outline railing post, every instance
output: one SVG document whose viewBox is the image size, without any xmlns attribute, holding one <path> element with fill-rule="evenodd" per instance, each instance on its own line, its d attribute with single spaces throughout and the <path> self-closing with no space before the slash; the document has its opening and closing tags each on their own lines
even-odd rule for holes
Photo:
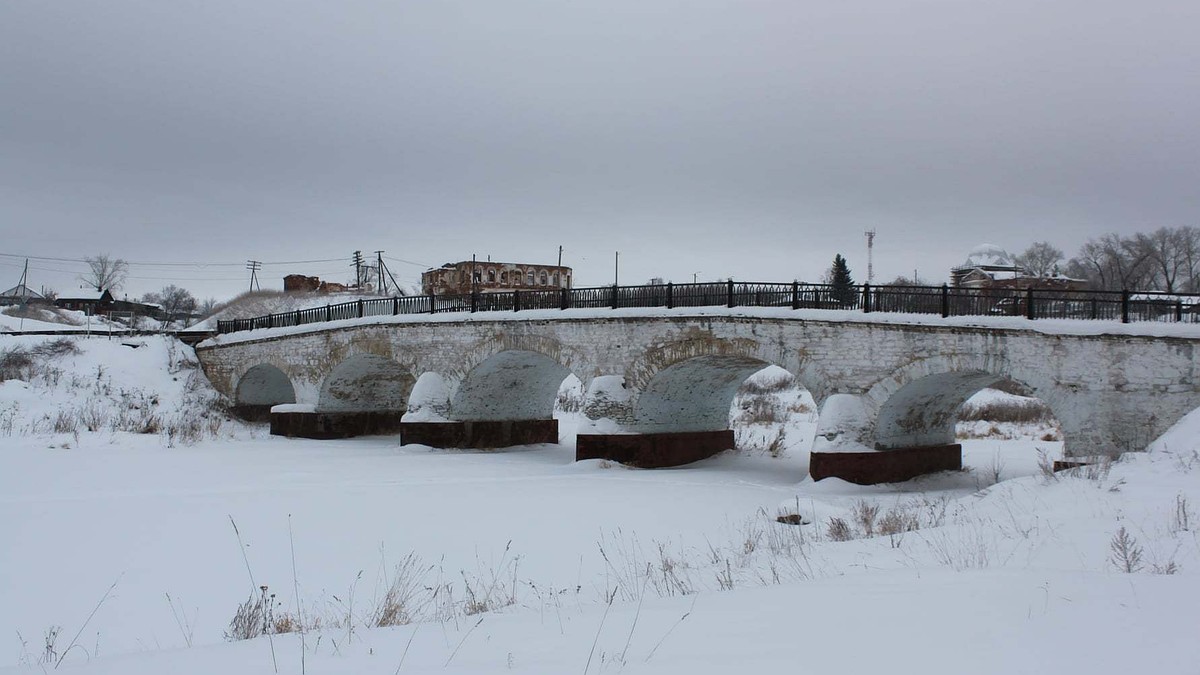
<svg viewBox="0 0 1200 675">
<path fill-rule="evenodd" d="M 1127 289 L 1123 289 L 1121 299 L 1121 316 L 1122 323 L 1129 323 L 1130 321 L 1129 317 L 1130 311 L 1130 293 Z"/>
<path fill-rule="evenodd" d="M 331 306 L 327 303 L 325 310 L 325 321 L 332 321 L 331 312 Z"/>
<path fill-rule="evenodd" d="M 399 314 L 399 297 L 393 297 L 393 314 L 394 316 Z"/>
<path fill-rule="evenodd" d="M 478 295 L 476 291 L 472 291 L 470 295 L 470 312 L 474 314 L 477 310 L 477 303 Z"/>
<path fill-rule="evenodd" d="M 869 313 L 872 311 L 871 307 L 870 284 L 868 282 L 863 284 L 863 300 L 862 304 L 864 313 Z"/>
<path fill-rule="evenodd" d="M 619 286 L 615 283 L 612 288 L 611 304 L 611 308 L 615 309 L 619 307 Z"/>
<path fill-rule="evenodd" d="M 301 325 L 301 314 L 300 310 L 296 310 L 295 313 L 295 324 L 293 325 Z"/>
<path fill-rule="evenodd" d="M 795 310 L 799 309 L 800 305 L 799 294 L 799 286 L 798 281 L 794 280 L 792 284 L 792 309 Z"/>
<path fill-rule="evenodd" d="M 569 289 L 565 288 L 560 288 L 560 309 L 565 310 L 569 308 L 570 296 Z"/>
<path fill-rule="evenodd" d="M 363 318 L 364 314 L 364 305 L 363 300 L 359 299 L 357 302 L 357 308 L 358 318 Z"/>
<path fill-rule="evenodd" d="M 727 307 L 732 308 L 735 306 L 734 295 L 734 283 L 731 277 L 727 283 Z"/>
<path fill-rule="evenodd" d="M 941 290 L 941 316 L 944 318 L 949 316 L 949 290 L 947 284 L 943 283 Z"/>
<path fill-rule="evenodd" d="M 1031 287 L 1026 289 L 1026 318 L 1033 321 L 1036 317 L 1036 313 L 1034 303 L 1034 289 Z"/>
<path fill-rule="evenodd" d="M 666 307 L 669 309 L 673 308 L 673 282 L 668 282 L 666 286 Z"/>
<path fill-rule="evenodd" d="M 1181 300 L 1177 299 L 1175 307 L 1175 322 L 1182 322 L 1183 312 L 1183 305 Z"/>
<path fill-rule="evenodd" d="M 514 312 L 519 312 L 521 308 L 520 307 L 520 290 L 513 290 L 513 304 Z"/>
<path fill-rule="evenodd" d="M 435 295 L 431 293 L 428 297 L 429 297 L 429 312 L 432 314 L 436 313 Z"/>
<path fill-rule="evenodd" d="M 267 315 L 267 327 L 270 328 L 274 328 L 274 316 L 274 314 Z"/>
</svg>

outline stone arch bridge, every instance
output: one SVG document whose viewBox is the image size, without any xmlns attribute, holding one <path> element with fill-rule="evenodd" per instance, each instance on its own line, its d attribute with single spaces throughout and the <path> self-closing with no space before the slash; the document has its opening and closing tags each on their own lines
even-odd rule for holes
<svg viewBox="0 0 1200 675">
<path fill-rule="evenodd" d="M 905 479 L 928 471 L 961 466 L 961 453 L 953 438 L 957 409 L 975 391 L 1011 379 L 1048 404 L 1061 424 L 1067 455 L 1113 454 L 1142 447 L 1200 404 L 1197 376 L 1198 337 L 1053 334 L 1019 328 L 881 323 L 745 316 L 681 316 L 660 314 L 542 319 L 473 316 L 465 320 L 413 320 L 251 331 L 220 336 L 196 347 L 208 379 L 245 412 L 264 414 L 275 404 L 298 404 L 276 408 L 273 431 L 321 437 L 400 429 L 404 442 L 483 447 L 558 440 L 552 413 L 556 392 L 567 374 L 575 374 L 586 386 L 584 413 L 610 434 L 580 434 L 577 457 L 604 456 L 644 466 L 665 466 L 689 461 L 732 446 L 727 414 L 738 386 L 752 373 L 771 364 L 787 369 L 811 392 L 821 411 L 810 469 L 815 479 L 833 475 L 864 483 Z"/>
</svg>

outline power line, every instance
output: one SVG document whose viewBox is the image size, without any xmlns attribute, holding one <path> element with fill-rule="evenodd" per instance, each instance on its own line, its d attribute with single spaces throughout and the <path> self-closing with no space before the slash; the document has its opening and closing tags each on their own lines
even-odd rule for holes
<svg viewBox="0 0 1200 675">
<path fill-rule="evenodd" d="M 130 266 L 165 267 L 239 267 L 244 263 L 212 262 L 153 262 L 122 260 Z M 0 253 L 1 257 L 36 260 L 87 264 L 88 260 L 84 258 L 72 258 L 45 256 L 39 256 L 4 253 Z M 296 260 L 286 261 L 257 261 L 263 266 L 318 263 L 323 262 L 339 262 L 343 259 L 329 259 Z"/>
<path fill-rule="evenodd" d="M 434 266 L 432 265 L 398 258 L 390 256 L 384 256 L 385 259 L 406 264 L 408 264 L 424 268 L 429 268 Z"/>
</svg>

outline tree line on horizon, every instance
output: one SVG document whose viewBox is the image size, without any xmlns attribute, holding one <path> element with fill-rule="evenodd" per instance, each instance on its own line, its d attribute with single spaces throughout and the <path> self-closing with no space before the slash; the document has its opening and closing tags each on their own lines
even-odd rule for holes
<svg viewBox="0 0 1200 675">
<path fill-rule="evenodd" d="M 1159 228 L 1153 231 L 1124 236 L 1114 233 L 1087 240 L 1074 257 L 1068 259 L 1062 250 L 1047 241 L 1035 242 L 1012 259 L 1030 276 L 1039 277 L 1063 276 L 1086 281 L 1090 289 L 1113 291 L 1129 290 L 1158 291 L 1173 293 L 1200 293 L 1200 228 L 1189 226 Z M 844 259 L 839 253 L 823 278 L 825 283 L 836 285 L 853 285 Z M 925 285 L 915 279 L 901 275 L 884 285 Z"/>
</svg>

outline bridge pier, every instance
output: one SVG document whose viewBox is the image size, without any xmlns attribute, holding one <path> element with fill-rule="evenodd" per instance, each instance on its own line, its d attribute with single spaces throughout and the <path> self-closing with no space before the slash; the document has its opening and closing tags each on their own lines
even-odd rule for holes
<svg viewBox="0 0 1200 675">
<path fill-rule="evenodd" d="M 558 443 L 558 422 L 554 419 L 533 419 L 529 420 L 485 420 L 402 422 L 399 426 L 401 445 L 418 444 L 439 448 L 474 448 L 487 449 L 546 443 Z"/>
<path fill-rule="evenodd" d="M 734 432 L 727 429 L 717 431 L 617 434 L 581 434 L 577 436 L 576 461 L 592 459 L 605 459 L 640 468 L 663 468 L 679 466 L 710 457 L 720 452 L 734 448 Z"/>
<path fill-rule="evenodd" d="M 945 442 L 884 449 L 877 447 L 876 436 L 880 409 L 868 396 L 854 394 L 831 394 L 824 403 L 810 456 L 809 473 L 814 481 L 830 478 L 838 478 L 855 484 L 868 485 L 906 481 L 924 474 L 962 468 L 962 449 L 960 444 L 954 443 L 952 434 Z"/>
<path fill-rule="evenodd" d="M 400 430 L 402 411 L 323 412 L 314 410 L 308 406 L 292 405 L 279 405 L 270 411 L 270 435 L 316 439 L 337 439 L 368 435 L 384 435 L 393 434 Z"/>
<path fill-rule="evenodd" d="M 814 481 L 832 477 L 861 485 L 871 485 L 883 483 L 903 482 L 924 474 L 950 470 L 962 470 L 962 448 L 959 443 L 940 446 L 931 446 L 863 452 L 810 452 L 810 474 Z"/>
</svg>

